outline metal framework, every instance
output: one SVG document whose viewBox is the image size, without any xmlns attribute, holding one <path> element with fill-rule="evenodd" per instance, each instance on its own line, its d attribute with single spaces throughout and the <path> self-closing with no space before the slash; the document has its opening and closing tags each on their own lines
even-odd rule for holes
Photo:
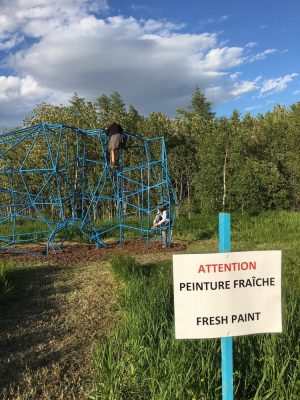
<svg viewBox="0 0 300 400">
<path fill-rule="evenodd" d="M 127 150 L 119 150 L 119 168 L 113 169 L 108 165 L 107 134 L 102 130 L 85 130 L 64 125 L 44 123 L 0 135 L 0 249 L 29 253 L 33 253 L 29 244 L 45 242 L 44 254 L 55 253 L 61 251 L 64 240 L 72 238 L 72 230 L 77 230 L 98 247 L 106 246 L 105 240 L 109 237 L 117 236 L 120 243 L 124 243 L 125 235 L 138 236 L 145 239 L 147 247 L 151 239 L 159 234 L 159 229 L 151 229 L 153 215 L 161 204 L 167 206 L 171 216 L 169 226 L 169 244 L 171 240 L 171 226 L 174 222 L 176 202 L 168 173 L 168 163 L 164 136 L 147 139 L 127 133 Z"/>
</svg>

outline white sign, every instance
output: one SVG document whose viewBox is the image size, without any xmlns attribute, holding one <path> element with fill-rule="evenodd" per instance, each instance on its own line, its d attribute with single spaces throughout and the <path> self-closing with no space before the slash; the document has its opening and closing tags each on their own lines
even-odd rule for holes
<svg viewBox="0 0 300 400">
<path fill-rule="evenodd" d="M 234 252 L 226 253 L 173 255 L 173 272 L 175 316 L 175 335 L 177 339 L 214 338 L 272 332 L 282 332 L 281 297 L 281 251 L 252 251 L 250 252 Z"/>
</svg>

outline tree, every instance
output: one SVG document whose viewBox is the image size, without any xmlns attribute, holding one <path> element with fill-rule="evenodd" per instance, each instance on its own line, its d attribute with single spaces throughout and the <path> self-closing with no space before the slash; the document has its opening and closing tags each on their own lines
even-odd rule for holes
<svg viewBox="0 0 300 400">
<path fill-rule="evenodd" d="M 134 133 L 139 131 L 138 130 L 139 123 L 143 118 L 144 117 L 140 116 L 138 112 L 134 106 L 130 104 L 129 106 L 129 110 L 127 114 L 125 126 L 124 127 L 126 131 Z"/>
<path fill-rule="evenodd" d="M 139 117 L 139 114 L 135 107 L 131 104 L 129 106 L 129 110 L 128 114 L 131 118 L 136 119 L 140 118 Z"/>
<path fill-rule="evenodd" d="M 45 103 L 41 103 L 32 110 L 31 113 L 26 116 L 23 121 L 23 125 L 26 126 L 34 125 L 40 123 L 64 124 L 68 125 L 72 125 L 70 118 L 69 107 L 63 106 L 57 106 L 50 104 Z"/>
<path fill-rule="evenodd" d="M 191 101 L 188 107 L 188 110 L 182 109 L 177 109 L 177 113 L 179 113 L 182 117 L 186 118 L 190 118 L 195 114 L 201 116 L 206 119 L 212 119 L 215 115 L 215 114 L 211 109 L 212 106 L 198 87 L 197 86 L 195 90 L 193 93 Z"/>
<path fill-rule="evenodd" d="M 130 105 L 127 113 L 124 101 L 118 92 L 98 97 L 95 104 L 87 101 L 75 93 L 68 106 L 59 106 L 43 103 L 36 107 L 24 120 L 25 126 L 42 122 L 66 125 L 89 129 L 104 128 L 114 121 L 120 123 L 126 132 L 138 134 L 145 137 L 165 135 L 168 151 L 170 175 L 179 201 L 188 212 L 198 207 L 207 211 L 226 209 L 231 210 L 257 211 L 271 209 L 300 209 L 300 169 L 299 165 L 300 141 L 300 101 L 289 108 L 276 105 L 273 111 L 253 117 L 247 113 L 241 121 L 238 111 L 234 111 L 229 118 L 213 118 L 210 104 L 197 87 L 187 110 L 179 110 L 180 118 L 171 119 L 159 112 L 152 113 L 147 117 L 141 116 L 133 105 Z M 135 165 L 140 159 L 137 149 L 129 147 L 125 153 L 129 165 Z M 151 146 L 154 156 L 160 157 L 153 141 Z M 37 146 L 36 153 L 38 162 L 40 151 Z M 20 146 L 19 151 L 24 151 Z"/>
<path fill-rule="evenodd" d="M 109 97 L 104 94 L 104 95 L 98 97 L 95 104 L 99 111 L 100 115 L 100 117 L 104 117 L 108 115 L 111 109 L 111 101 Z"/>
<path fill-rule="evenodd" d="M 125 115 L 126 113 L 126 109 L 125 104 L 119 92 L 115 91 L 111 93 L 110 100 L 110 107 L 112 112 L 119 115 Z"/>
<path fill-rule="evenodd" d="M 115 91 L 111 93 L 110 97 L 104 94 L 98 97 L 95 104 L 97 108 L 98 108 L 100 113 L 100 117 L 104 118 L 108 117 L 108 115 L 112 113 L 125 116 L 124 115 L 126 114 L 126 109 L 125 104 L 119 92 Z"/>
<path fill-rule="evenodd" d="M 69 113 L 71 122 L 70 125 L 85 129 L 93 129 L 98 127 L 98 123 L 96 110 L 94 105 L 90 102 L 86 102 L 84 98 L 80 97 L 75 93 L 70 101 L 71 105 L 69 108 Z"/>
</svg>

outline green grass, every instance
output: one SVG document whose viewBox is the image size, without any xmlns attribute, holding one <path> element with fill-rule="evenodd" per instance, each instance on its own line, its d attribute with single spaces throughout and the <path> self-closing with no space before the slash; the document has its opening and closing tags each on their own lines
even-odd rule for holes
<svg viewBox="0 0 300 400">
<path fill-rule="evenodd" d="M 36 241 L 45 240 L 49 235 L 49 227 L 44 223 L 40 221 L 34 221 L 20 218 L 14 229 L 13 221 L 12 220 L 6 223 L 0 224 L 0 246 L 3 246 L 10 242 L 14 241 L 19 241 L 31 239 L 31 241 Z M 7 236 L 5 240 L 1 240 L 1 235 Z M 46 233 L 41 231 L 48 231 Z M 29 232 L 36 232 L 33 234 Z M 29 242 L 25 242 L 25 244 Z"/>
<path fill-rule="evenodd" d="M 176 220 L 174 231 L 174 239 L 177 240 L 189 241 L 198 240 L 206 240 L 217 236 L 218 232 L 218 215 L 199 214 L 201 215 L 192 215 L 191 219 L 180 217 Z"/>
<path fill-rule="evenodd" d="M 99 399 L 129 399 L 134 400 L 141 399 L 152 399 L 163 400 L 192 398 L 194 393 L 198 392 L 200 386 L 202 392 L 212 393 L 210 398 L 215 398 L 220 391 L 219 379 L 220 371 L 217 361 L 220 345 L 218 341 L 186 342 L 175 340 L 173 330 L 173 299 L 171 277 L 170 262 L 164 262 L 154 265 L 141 265 L 129 256 L 123 256 L 112 259 L 112 267 L 123 284 L 123 290 L 119 305 L 121 317 L 113 336 L 101 344 L 96 355 L 95 363 L 101 378 L 96 384 L 96 390 L 93 397 Z M 199 358 L 199 349 L 207 355 L 206 360 Z M 132 275 L 132 265 L 136 266 L 135 271 Z"/>
<path fill-rule="evenodd" d="M 6 300 L 13 290 L 14 286 L 13 279 L 14 267 L 11 261 L 0 261 L 0 304 Z"/>
<path fill-rule="evenodd" d="M 280 248 L 289 249 L 296 248 L 300 242 L 300 232 L 299 228 L 300 224 L 300 213 L 282 211 L 280 212 L 266 212 L 256 216 L 250 216 L 243 214 L 234 214 L 232 217 L 232 234 L 233 246 L 236 245 L 237 247 L 244 246 L 260 248 L 266 245 L 274 247 L 282 246 Z"/>
<path fill-rule="evenodd" d="M 89 398 L 108 400 L 212 400 L 221 398 L 221 369 L 220 340 L 175 340 L 174 334 L 172 274 L 170 261 L 141 264 L 131 257 L 126 255 L 112 258 L 111 264 L 113 272 L 120 285 L 120 294 L 118 306 L 118 318 L 114 331 L 101 342 L 95 355 L 95 366 L 97 373 L 95 379 L 95 389 Z M 256 217 L 243 215 L 232 215 L 232 251 L 244 249 L 250 250 L 275 248 L 283 249 L 283 308 L 284 330 L 283 334 L 270 334 L 252 335 L 234 338 L 234 382 L 235 398 L 241 400 L 295 400 L 299 398 L 300 353 L 299 348 L 299 311 L 300 307 L 299 282 L 300 248 L 298 251 L 300 214 L 294 213 L 267 213 Z M 216 245 L 217 237 L 217 215 L 212 218 L 200 217 L 179 223 L 181 236 L 196 240 L 203 229 L 211 232 L 211 238 L 198 243 L 198 249 L 211 251 Z M 193 243 L 192 251 L 197 251 L 197 246 Z"/>
<path fill-rule="evenodd" d="M 256 216 L 252 216 L 245 213 L 235 213 L 231 214 L 231 234 L 232 246 L 261 246 L 266 243 L 276 245 L 277 243 L 286 245 L 290 248 L 300 242 L 300 213 L 283 211 L 276 212 L 264 212 Z M 194 215 L 189 219 L 181 217 L 177 219 L 174 231 L 174 238 L 189 241 L 214 239 L 218 240 L 218 215 L 199 214 L 201 215 Z"/>
</svg>

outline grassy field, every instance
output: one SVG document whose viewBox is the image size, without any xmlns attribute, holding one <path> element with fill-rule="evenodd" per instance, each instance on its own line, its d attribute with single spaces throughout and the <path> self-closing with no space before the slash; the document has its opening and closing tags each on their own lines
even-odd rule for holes
<svg viewBox="0 0 300 400">
<path fill-rule="evenodd" d="M 61 257 L 34 259 L 19 266 L 15 261 L 0 261 L 0 346 L 5 350 L 0 352 L 0 397 L 6 400 L 94 399 L 105 400 L 212 400 L 221 399 L 221 357 L 220 340 L 174 340 L 172 265 L 172 252 L 153 250 L 139 254 L 136 247 L 134 257 L 121 249 L 104 253 L 86 247 L 78 248 L 78 260 L 71 258 L 67 251 Z M 300 392 L 299 379 L 299 335 L 300 221 L 300 213 L 275 212 L 252 216 L 234 213 L 231 217 L 231 235 L 232 251 L 281 249 L 283 253 L 283 310 L 284 334 L 268 334 L 239 337 L 234 338 L 234 380 L 235 400 L 297 400 Z M 218 252 L 218 215 L 198 215 L 189 220 L 179 217 L 174 234 L 174 242 L 186 244 L 186 253 L 203 253 Z M 90 258 L 80 258 L 84 253 Z M 106 258 L 111 256 L 109 265 Z"/>
<path fill-rule="evenodd" d="M 93 350 L 103 334 L 112 329 L 115 314 L 114 293 L 116 285 L 111 276 L 108 262 L 64 265 L 43 259 L 42 262 L 33 258 L 30 264 L 15 265 L 5 262 L 0 263 L 1 279 L 5 288 L 0 299 L 0 400 L 78 400 L 87 399 L 86 393 L 92 389 Z"/>
<path fill-rule="evenodd" d="M 148 255 L 133 258 L 123 255 L 112 258 L 111 263 L 113 274 L 120 284 L 121 289 L 118 302 L 119 316 L 114 329 L 99 345 L 95 357 L 95 369 L 94 390 L 90 395 L 90 399 L 117 400 L 212 400 L 221 398 L 221 381 L 220 340 L 177 341 L 174 336 L 172 276 L 170 256 L 163 257 Z M 300 237 L 300 214 L 295 213 L 277 212 L 256 216 L 232 215 L 232 251 L 246 250 L 283 249 L 283 306 L 284 332 L 280 334 L 261 334 L 234 338 L 234 382 L 235 398 L 239 400 L 295 400 L 299 398 L 300 391 L 299 380 L 300 373 L 299 364 L 300 357 L 299 344 L 299 319 L 300 297 L 299 293 Z M 175 239 L 187 242 L 187 252 L 218 252 L 217 233 L 218 229 L 217 216 L 198 216 L 189 221 L 179 219 Z"/>
</svg>

